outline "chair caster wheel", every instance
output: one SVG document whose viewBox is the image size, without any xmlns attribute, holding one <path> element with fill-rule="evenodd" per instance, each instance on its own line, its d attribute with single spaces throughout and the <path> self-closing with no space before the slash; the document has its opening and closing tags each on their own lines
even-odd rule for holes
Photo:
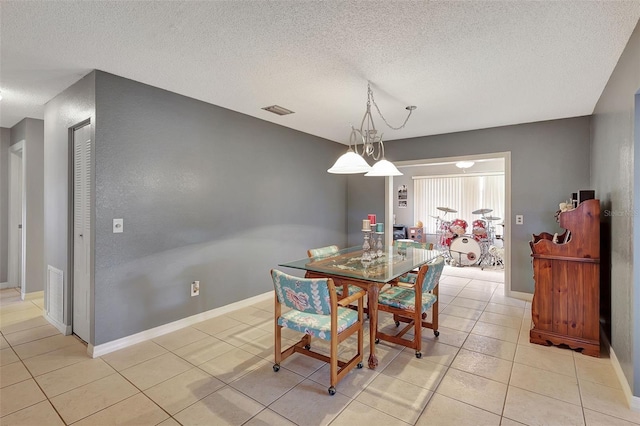
<svg viewBox="0 0 640 426">
<path fill-rule="evenodd" d="M 276 364 L 273 365 L 273 370 L 274 372 L 278 372 L 280 369 L 280 365 Z"/>
<path fill-rule="evenodd" d="M 438 337 L 440 334 L 441 333 L 437 330 L 435 330 L 434 333 L 435 337 Z"/>
<path fill-rule="evenodd" d="M 415 354 L 416 358 L 420 359 L 422 357 L 422 353 L 420 352 L 416 352 Z"/>
<path fill-rule="evenodd" d="M 363 363 L 361 362 L 357 364 L 357 368 L 360 369 L 364 368 L 363 367 Z"/>
<path fill-rule="evenodd" d="M 400 323 L 399 321 L 395 321 L 395 326 L 398 327 L 399 327 Z"/>
<path fill-rule="evenodd" d="M 379 344 L 380 340 L 381 339 L 376 338 L 375 340 L 375 344 Z"/>
<path fill-rule="evenodd" d="M 335 395 L 336 391 L 335 387 L 331 386 L 330 388 L 329 386 L 328 393 L 331 395 Z"/>
<path fill-rule="evenodd" d="M 310 344 L 308 344 L 304 346 L 304 349 L 309 350 L 310 350 L 311 347 Z"/>
</svg>

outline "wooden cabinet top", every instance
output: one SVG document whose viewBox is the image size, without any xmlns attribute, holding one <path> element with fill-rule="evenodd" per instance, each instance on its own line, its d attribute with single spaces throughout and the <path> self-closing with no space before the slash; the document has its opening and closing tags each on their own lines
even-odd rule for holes
<svg viewBox="0 0 640 426">
<path fill-rule="evenodd" d="M 553 243 L 553 235 L 545 232 L 537 235 L 533 234 L 533 239 L 530 243 L 533 257 L 570 258 L 574 260 L 597 261 L 600 257 L 600 202 L 596 198 L 582 202 L 576 209 L 560 213 L 559 220 L 560 226 L 567 231 L 558 237 L 558 243 Z"/>
</svg>

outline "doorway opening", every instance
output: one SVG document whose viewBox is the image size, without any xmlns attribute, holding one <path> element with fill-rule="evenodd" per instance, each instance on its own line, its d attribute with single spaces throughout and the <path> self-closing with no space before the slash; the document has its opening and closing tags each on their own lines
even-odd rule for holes
<svg viewBox="0 0 640 426">
<path fill-rule="evenodd" d="M 25 158 L 24 147 L 25 141 L 23 140 L 9 147 L 9 217 L 8 223 L 9 229 L 8 236 L 9 240 L 8 255 L 8 282 L 9 287 L 19 288 L 23 299 L 25 296 L 24 279 L 25 273 L 24 263 L 25 255 L 25 217 L 26 219 L 24 175 L 25 173 Z"/>
<path fill-rule="evenodd" d="M 477 155 L 393 162 L 405 174 L 401 177 L 386 177 L 385 182 L 385 214 L 387 223 L 401 222 L 409 222 L 409 226 L 415 226 L 417 221 L 433 221 L 423 228 L 434 231 L 432 236 L 425 235 L 425 243 L 430 237 L 434 247 L 438 247 L 453 260 L 457 251 L 452 255 L 451 246 L 438 239 L 442 236 L 436 232 L 436 228 L 448 221 L 453 222 L 455 214 L 451 210 L 460 210 L 461 206 L 430 206 L 437 214 L 425 213 L 431 210 L 425 208 L 422 214 L 428 217 L 414 217 L 414 208 L 411 196 L 405 196 L 405 200 L 399 198 L 400 188 L 408 193 L 413 193 L 413 177 L 424 177 L 424 170 L 429 169 L 440 175 L 451 177 L 462 176 L 470 176 L 493 162 L 492 174 L 504 174 L 504 205 L 499 207 L 500 216 L 485 210 L 497 208 L 483 203 L 489 203 L 488 199 L 476 198 L 484 205 L 465 209 L 467 217 L 461 218 L 462 222 L 467 222 L 468 228 L 464 234 L 473 234 L 473 222 L 477 220 L 480 225 L 482 220 L 489 234 L 489 227 L 493 227 L 492 244 L 478 243 L 477 258 L 458 266 L 482 266 L 487 264 L 486 259 L 496 259 L 487 252 L 491 246 L 500 248 L 494 255 L 501 257 L 501 264 L 504 268 L 504 296 L 515 296 L 511 291 L 511 237 L 510 226 L 511 204 L 511 170 L 510 151 Z M 476 162 L 475 170 L 471 168 L 462 169 L 454 165 L 462 161 Z M 466 240 L 465 248 L 472 247 L 464 252 L 473 252 L 472 238 Z M 393 236 L 391 232 L 387 236 L 387 244 L 392 244 Z M 437 207 L 445 208 L 450 211 L 439 211 Z M 477 212 L 477 219 L 472 213 Z M 482 230 L 478 226 L 478 234 Z M 488 236 L 482 240 L 487 242 Z M 500 239 L 494 238 L 500 234 Z M 477 211 L 484 210 L 483 214 Z"/>
</svg>

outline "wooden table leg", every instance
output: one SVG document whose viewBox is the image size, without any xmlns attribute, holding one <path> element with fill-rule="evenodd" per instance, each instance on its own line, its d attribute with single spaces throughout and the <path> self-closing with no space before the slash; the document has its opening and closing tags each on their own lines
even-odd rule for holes
<svg viewBox="0 0 640 426">
<path fill-rule="evenodd" d="M 378 300 L 379 289 L 378 285 L 370 284 L 367 289 L 368 297 L 369 330 L 370 332 L 370 355 L 368 361 L 368 367 L 371 369 L 375 369 L 378 364 L 378 359 L 375 354 L 375 343 L 377 330 Z"/>
</svg>

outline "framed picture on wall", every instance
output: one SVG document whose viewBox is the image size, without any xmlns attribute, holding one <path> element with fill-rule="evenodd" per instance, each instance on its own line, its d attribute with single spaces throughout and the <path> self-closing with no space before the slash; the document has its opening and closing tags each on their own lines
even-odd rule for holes
<svg viewBox="0 0 640 426">
<path fill-rule="evenodd" d="M 398 186 L 398 207 L 401 208 L 407 208 L 407 202 L 408 198 L 407 193 L 407 185 L 403 184 L 403 185 Z"/>
<path fill-rule="evenodd" d="M 398 187 L 398 199 L 401 200 L 407 200 L 407 186 L 403 184 Z"/>
</svg>

